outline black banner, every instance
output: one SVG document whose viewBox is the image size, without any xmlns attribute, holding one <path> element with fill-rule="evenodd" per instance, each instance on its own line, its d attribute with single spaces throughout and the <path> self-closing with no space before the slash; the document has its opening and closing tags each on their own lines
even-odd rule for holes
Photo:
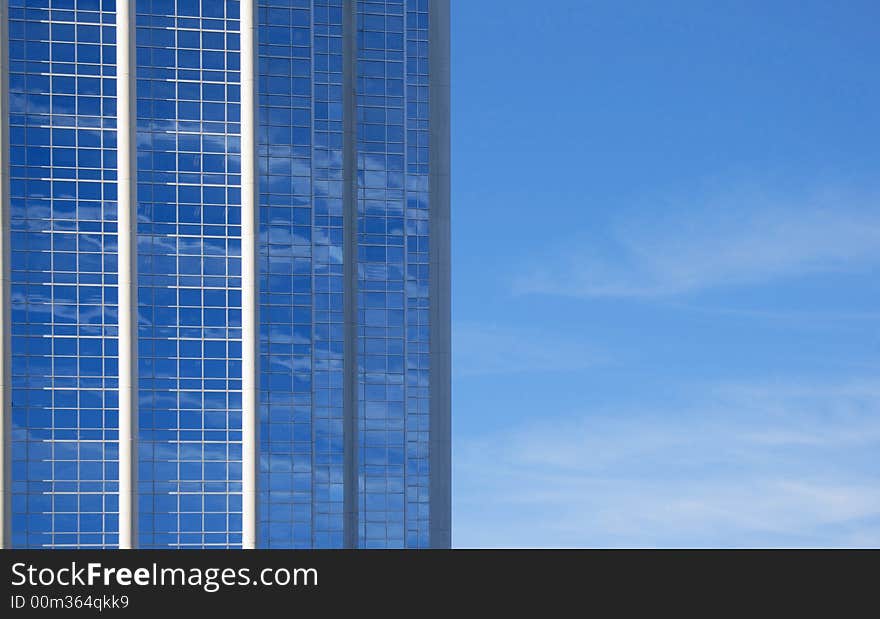
<svg viewBox="0 0 880 619">
<path fill-rule="evenodd" d="M 3 618 L 33 613 L 110 615 L 190 611 L 222 614 L 249 613 L 269 616 L 313 608 L 332 617 L 353 606 L 372 618 L 403 614 L 417 618 L 438 611 L 464 612 L 475 602 L 495 608 L 585 610 L 609 603 L 618 611 L 640 608 L 766 610 L 771 600 L 787 609 L 801 605 L 838 614 L 842 607 L 867 603 L 870 615 L 877 611 L 876 591 L 880 554 L 870 551 L 302 551 L 23 551 L 0 551 L 3 562 Z"/>
</svg>

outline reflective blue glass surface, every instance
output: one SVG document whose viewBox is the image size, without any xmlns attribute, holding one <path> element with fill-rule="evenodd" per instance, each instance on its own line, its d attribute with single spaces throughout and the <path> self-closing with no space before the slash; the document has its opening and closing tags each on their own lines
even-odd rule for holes
<svg viewBox="0 0 880 619">
<path fill-rule="evenodd" d="M 359 545 L 369 548 L 428 546 L 428 429 L 429 367 L 428 161 L 427 0 L 387 0 L 383 2 L 357 2 L 357 114 L 358 232 L 359 458 Z"/>
<path fill-rule="evenodd" d="M 343 542 L 343 446 L 342 442 L 343 332 L 342 75 L 342 2 L 338 0 L 275 0 L 258 3 L 258 65 L 260 200 L 260 384 L 261 450 L 259 488 L 261 544 L 267 547 L 341 547 Z"/>
<path fill-rule="evenodd" d="M 116 233 L 115 22 L 113 2 L 88 1 L 62 2 L 9 0 L 11 205 L 12 390 L 12 545 L 19 547 L 112 547 L 118 542 L 117 343 Z"/>
<path fill-rule="evenodd" d="M 235 547 L 241 545 L 241 359 L 240 96 L 238 3 L 212 0 L 138 0 L 137 7 L 138 328 L 139 416 L 139 539 L 141 547 Z"/>
<path fill-rule="evenodd" d="M 428 0 L 256 0 L 257 171 L 259 236 L 257 240 L 259 441 L 257 488 L 258 546 L 270 548 L 423 547 L 430 545 L 429 484 L 430 352 Z M 12 542 L 15 547 L 115 547 L 119 539 L 117 245 L 116 20 L 114 0 L 9 0 L 12 356 Z M 137 545 L 147 548 L 234 548 L 242 546 L 242 345 L 242 306 L 240 1 L 236 0 L 137 0 L 136 5 L 137 373 Z"/>
</svg>

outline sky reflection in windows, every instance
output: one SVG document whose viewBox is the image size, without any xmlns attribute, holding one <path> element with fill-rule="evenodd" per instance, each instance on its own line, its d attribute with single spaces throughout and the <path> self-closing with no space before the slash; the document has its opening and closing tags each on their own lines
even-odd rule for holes
<svg viewBox="0 0 880 619">
<path fill-rule="evenodd" d="M 116 233 L 115 20 L 112 4 L 104 11 L 99 1 L 55 4 L 54 10 L 21 0 L 9 0 L 10 110 L 12 361 L 12 544 L 17 547 L 112 547 L 118 543 L 118 453 Z"/>
<path fill-rule="evenodd" d="M 364 547 L 428 546 L 428 450 L 429 352 L 427 0 L 357 1 L 357 184 L 357 255 L 343 255 L 343 0 L 258 0 L 259 329 L 260 369 L 259 545 L 263 547 L 341 547 L 343 543 L 344 447 L 343 439 L 344 259 L 356 262 L 358 425 L 358 545 Z M 20 547 L 112 547 L 118 544 L 117 347 L 115 16 L 112 0 L 9 1 L 13 360 L 13 545 Z M 241 543 L 241 303 L 239 2 L 234 0 L 138 0 L 137 45 L 138 492 L 139 546 L 162 548 L 240 547 Z"/>
<path fill-rule="evenodd" d="M 240 99 L 238 2 L 139 0 L 137 7 L 138 230 L 139 462 L 139 538 L 141 547 L 241 547 L 241 360 Z"/>
</svg>

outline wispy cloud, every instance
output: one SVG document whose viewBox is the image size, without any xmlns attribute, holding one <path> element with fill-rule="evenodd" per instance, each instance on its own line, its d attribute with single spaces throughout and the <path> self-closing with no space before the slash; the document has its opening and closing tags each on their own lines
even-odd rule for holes
<svg viewBox="0 0 880 619">
<path fill-rule="evenodd" d="M 880 263 L 880 200 L 875 196 L 856 196 L 825 193 L 801 199 L 779 198 L 755 192 L 716 199 L 673 200 L 649 210 L 654 215 L 616 224 L 605 238 L 568 239 L 569 246 L 547 256 L 538 267 L 524 269 L 523 274 L 514 281 L 514 291 L 521 294 L 545 294 L 578 297 L 652 297 L 680 295 L 718 287 L 755 284 L 815 273 L 849 271 Z"/>
<path fill-rule="evenodd" d="M 875 380 L 839 384 L 770 384 L 723 385 L 703 390 L 685 410 L 655 409 L 599 412 L 562 418 L 537 414 L 535 422 L 462 443 L 456 451 L 456 546 L 540 546 L 880 546 L 880 467 L 875 456 L 880 446 L 880 385 Z"/>
<path fill-rule="evenodd" d="M 458 376 L 470 376 L 540 372 L 570 372 L 582 370 L 604 363 L 607 357 L 577 338 L 564 339 L 545 330 L 503 327 L 495 324 L 458 323 L 453 326 L 453 352 L 454 356 L 453 371 Z"/>
</svg>

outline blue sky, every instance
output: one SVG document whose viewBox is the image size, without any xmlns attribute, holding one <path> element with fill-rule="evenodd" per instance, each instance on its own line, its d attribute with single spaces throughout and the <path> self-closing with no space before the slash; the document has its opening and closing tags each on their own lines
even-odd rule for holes
<svg viewBox="0 0 880 619">
<path fill-rule="evenodd" d="M 454 545 L 466 547 L 667 546 L 880 546 L 880 113 L 878 4 L 870 2 L 631 2 L 455 0 L 453 4 L 453 284 Z"/>
</svg>

